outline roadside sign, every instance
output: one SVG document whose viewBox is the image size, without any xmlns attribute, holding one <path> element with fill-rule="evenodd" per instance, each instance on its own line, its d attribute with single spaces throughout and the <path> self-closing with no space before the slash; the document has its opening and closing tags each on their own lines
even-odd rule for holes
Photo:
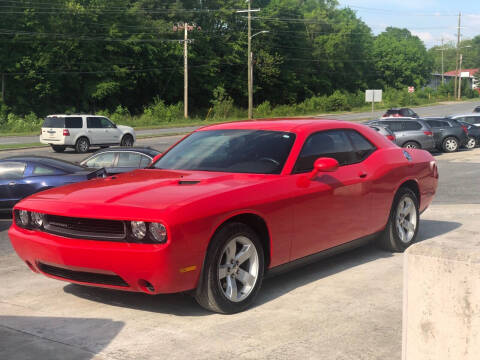
<svg viewBox="0 0 480 360">
<path fill-rule="evenodd" d="M 382 102 L 382 90 L 366 90 L 365 96 L 366 102 L 371 102 L 372 104 L 372 113 L 374 110 L 374 103 L 377 102 Z"/>
<path fill-rule="evenodd" d="M 408 88 L 408 92 L 410 93 L 414 93 L 415 91 L 415 87 L 411 86 L 409 87 Z"/>
</svg>

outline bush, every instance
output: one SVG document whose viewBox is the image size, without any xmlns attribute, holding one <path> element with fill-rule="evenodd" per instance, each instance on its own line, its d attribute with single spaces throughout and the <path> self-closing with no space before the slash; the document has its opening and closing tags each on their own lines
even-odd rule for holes
<svg viewBox="0 0 480 360">
<path fill-rule="evenodd" d="M 269 101 L 266 101 L 259 105 L 258 105 L 254 111 L 254 116 L 257 118 L 268 118 L 272 116 L 272 109 L 271 105 Z"/>
<path fill-rule="evenodd" d="M 218 86 L 213 92 L 213 96 L 214 98 L 211 102 L 212 106 L 213 104 L 212 115 L 213 119 L 226 119 L 232 116 L 235 112 L 234 103 L 232 98 L 228 95 L 226 91 L 222 86 Z"/>
<path fill-rule="evenodd" d="M 327 98 L 326 105 L 326 111 L 331 111 L 350 110 L 351 108 L 348 103 L 347 96 L 339 91 L 337 89 L 332 95 Z"/>
<path fill-rule="evenodd" d="M 154 103 L 148 106 L 144 109 L 144 114 L 140 117 L 140 121 L 141 125 L 152 125 L 159 122 L 171 122 L 183 118 L 183 103 L 178 103 L 174 105 L 166 105 L 163 100 L 158 99 L 160 98 L 155 98 Z"/>
</svg>

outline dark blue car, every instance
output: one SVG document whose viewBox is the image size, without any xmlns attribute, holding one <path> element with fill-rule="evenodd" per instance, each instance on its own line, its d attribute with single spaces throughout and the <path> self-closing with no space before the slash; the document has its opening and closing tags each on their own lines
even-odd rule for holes
<svg viewBox="0 0 480 360">
<path fill-rule="evenodd" d="M 64 185 L 106 176 L 104 169 L 89 169 L 61 160 L 45 157 L 25 156 L 23 157 L 11 157 L 0 160 L 0 212 L 10 212 L 15 204 L 20 200 L 32 194 L 48 189 Z"/>
</svg>

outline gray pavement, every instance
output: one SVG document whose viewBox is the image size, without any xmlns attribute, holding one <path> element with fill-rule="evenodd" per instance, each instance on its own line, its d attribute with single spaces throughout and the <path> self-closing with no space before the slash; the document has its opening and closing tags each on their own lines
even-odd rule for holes
<svg viewBox="0 0 480 360">
<path fill-rule="evenodd" d="M 413 107 L 420 116 L 442 116 L 461 113 L 470 113 L 475 107 L 480 105 L 480 101 L 467 101 L 458 103 L 454 102 L 448 102 L 433 106 Z M 329 115 L 318 115 L 317 118 L 325 118 L 342 120 L 357 121 L 379 118 L 384 113 L 383 109 L 382 111 L 370 112 L 348 113 Z M 149 136 L 180 133 L 187 133 L 195 130 L 201 126 L 190 126 L 188 127 L 181 127 L 154 129 L 140 130 L 136 131 L 137 136 Z M 1 137 L 0 135 L 0 145 L 15 144 L 24 144 L 35 143 L 39 141 L 39 136 L 21 136 Z"/>
<path fill-rule="evenodd" d="M 0 359 L 12 360 L 23 359 L 98 359 L 122 360 L 153 359 L 307 359 L 371 360 L 398 359 L 401 355 L 401 340 L 403 255 L 384 252 L 367 246 L 273 278 L 266 280 L 254 307 L 242 313 L 229 316 L 208 313 L 199 307 L 191 297 L 182 294 L 153 296 L 77 286 L 45 278 L 32 272 L 18 259 L 10 245 L 6 233 L 10 220 L 2 220 L 0 224 L 0 340 Z M 476 191 L 479 174 L 480 149 L 436 156 L 441 174 L 439 192 L 433 205 L 423 214 L 419 234 L 420 241 L 441 237 L 458 236 L 478 236 L 477 215 L 480 215 L 480 192 Z"/>
</svg>

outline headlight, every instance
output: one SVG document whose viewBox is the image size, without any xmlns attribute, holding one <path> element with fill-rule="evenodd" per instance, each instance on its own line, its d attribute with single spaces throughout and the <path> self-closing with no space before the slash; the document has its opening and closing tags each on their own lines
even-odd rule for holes
<svg viewBox="0 0 480 360">
<path fill-rule="evenodd" d="M 150 223 L 149 228 L 149 232 L 152 240 L 154 240 L 160 243 L 165 243 L 167 239 L 167 232 L 166 228 L 163 224 L 159 223 Z"/>
<path fill-rule="evenodd" d="M 45 218 L 44 214 L 35 212 L 32 212 L 31 215 L 33 225 L 38 228 L 42 228 L 45 222 Z"/>
<path fill-rule="evenodd" d="M 20 225 L 23 227 L 28 227 L 30 220 L 29 212 L 25 210 L 19 210 L 18 213 L 20 222 L 19 226 Z"/>
<path fill-rule="evenodd" d="M 144 239 L 147 233 L 147 230 L 145 222 L 139 221 L 132 221 L 131 224 L 132 231 L 133 235 L 136 239 L 140 240 Z"/>
</svg>

